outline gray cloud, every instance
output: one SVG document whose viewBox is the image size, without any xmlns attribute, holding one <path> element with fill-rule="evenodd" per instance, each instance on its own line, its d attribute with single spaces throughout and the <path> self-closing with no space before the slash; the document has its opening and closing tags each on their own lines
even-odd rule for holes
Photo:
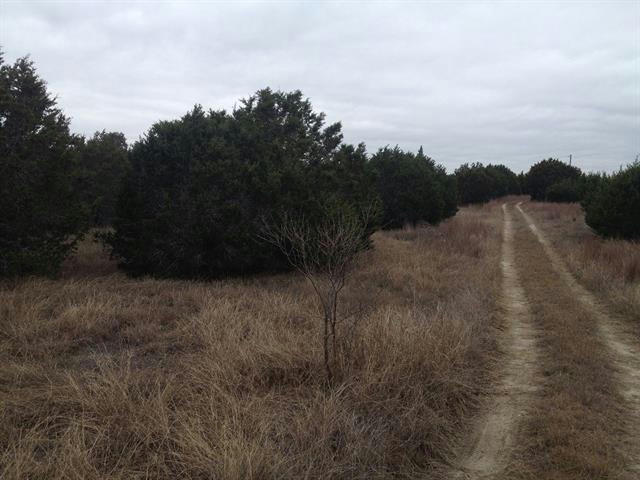
<svg viewBox="0 0 640 480">
<path fill-rule="evenodd" d="M 0 39 L 7 61 L 29 53 L 67 114 L 72 117 L 73 130 L 86 134 L 103 129 L 122 131 L 134 141 L 157 120 L 179 117 L 197 102 L 209 108 L 231 108 L 240 99 L 265 86 L 287 90 L 301 89 L 331 121 L 342 120 L 347 142 L 365 142 L 371 151 L 388 144 L 414 149 L 423 144 L 426 152 L 451 169 L 466 161 L 501 162 L 518 171 L 544 157 L 573 155 L 578 165 L 590 170 L 612 170 L 633 160 L 640 151 L 640 2 L 623 2 L 396 2 L 300 3 L 290 2 L 229 3 L 215 2 L 12 2 L 0 0 Z"/>
</svg>

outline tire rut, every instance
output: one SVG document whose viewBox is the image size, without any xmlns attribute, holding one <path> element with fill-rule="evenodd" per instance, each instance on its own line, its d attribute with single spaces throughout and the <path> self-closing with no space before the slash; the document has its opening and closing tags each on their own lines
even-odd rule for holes
<svg viewBox="0 0 640 480">
<path fill-rule="evenodd" d="M 627 468 L 628 473 L 636 475 L 640 474 L 640 346 L 633 336 L 627 332 L 622 320 L 611 313 L 597 300 L 595 296 L 579 283 L 569 271 L 560 257 L 542 232 L 536 225 L 532 218 L 521 208 L 521 201 L 516 206 L 529 228 L 542 246 L 556 273 L 561 277 L 578 300 L 597 320 L 598 332 L 609 349 L 618 374 L 617 382 L 620 386 L 620 391 L 628 404 L 629 418 L 628 438 L 626 440 L 626 451 L 629 461 Z"/>
<path fill-rule="evenodd" d="M 504 219 L 502 255 L 503 291 L 501 306 L 506 319 L 506 329 L 501 340 L 506 356 L 501 380 L 484 413 L 479 418 L 474 428 L 470 444 L 460 455 L 452 478 L 461 479 L 480 479 L 503 478 L 501 474 L 510 460 L 510 455 L 519 426 L 538 384 L 536 380 L 538 355 L 536 343 L 536 334 L 527 300 L 519 279 L 515 264 L 512 218 L 509 210 L 504 203 L 502 207 Z"/>
</svg>

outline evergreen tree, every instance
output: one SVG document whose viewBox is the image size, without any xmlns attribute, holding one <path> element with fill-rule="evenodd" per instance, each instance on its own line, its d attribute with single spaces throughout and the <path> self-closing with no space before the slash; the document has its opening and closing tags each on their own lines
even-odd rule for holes
<svg viewBox="0 0 640 480">
<path fill-rule="evenodd" d="M 400 228 L 406 224 L 413 225 L 423 222 L 435 224 L 454 214 L 457 210 L 452 201 L 450 188 L 455 193 L 452 181 L 442 167 L 436 166 L 435 162 L 424 154 L 421 148 L 417 154 L 402 151 L 398 146 L 394 148 L 381 148 L 370 160 L 371 169 L 375 172 L 377 189 L 382 202 L 383 213 L 382 218 L 383 228 Z"/>
<path fill-rule="evenodd" d="M 601 177 L 599 182 L 595 183 L 594 189 L 587 197 L 583 203 L 586 223 L 602 236 L 632 239 L 640 239 L 640 163 L 636 162 L 608 178 Z"/>
<path fill-rule="evenodd" d="M 204 111 L 199 105 L 179 120 L 156 123 L 144 137 L 131 148 L 132 169 L 126 180 L 118 204 L 114 232 L 105 238 L 123 267 L 131 274 L 153 274 L 163 276 L 209 277 L 285 268 L 290 268 L 280 250 L 258 240 L 265 220 L 286 213 L 304 217 L 307 222 L 316 222 L 327 204 L 364 202 L 369 195 L 365 182 L 364 149 L 341 145 L 342 136 L 340 123 L 324 126 L 324 114 L 314 112 L 310 103 L 299 91 L 288 93 L 264 89 L 245 100 L 230 114 L 224 111 Z"/>
<path fill-rule="evenodd" d="M 64 259 L 73 249 L 82 232 L 85 215 L 79 197 L 73 187 L 76 170 L 74 151 L 78 141 L 69 133 L 69 121 L 56 106 L 56 100 L 47 92 L 46 83 L 38 76 L 32 61 L 27 58 L 20 58 L 12 65 L 6 64 L 0 55 L 0 275 L 51 274 L 55 273 Z"/>
<path fill-rule="evenodd" d="M 526 188 L 528 192 L 533 200 L 543 201 L 547 199 L 547 190 L 553 185 L 557 183 L 569 180 L 578 181 L 581 176 L 581 172 L 579 168 L 572 166 L 553 158 L 550 158 L 534 164 L 526 175 Z M 556 191 L 563 188 L 565 192 L 567 183 L 564 187 L 556 188 Z"/>
<path fill-rule="evenodd" d="M 104 131 L 96 132 L 93 137 L 86 141 L 82 140 L 77 148 L 79 173 L 77 187 L 82 194 L 82 198 L 89 211 L 91 223 L 96 226 L 110 225 L 114 218 L 118 193 L 122 187 L 122 183 L 130 168 L 126 138 L 123 133 Z"/>
</svg>

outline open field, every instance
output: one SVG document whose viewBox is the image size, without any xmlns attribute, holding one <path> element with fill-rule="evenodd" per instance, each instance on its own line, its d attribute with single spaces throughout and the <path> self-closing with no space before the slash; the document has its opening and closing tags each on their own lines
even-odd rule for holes
<svg viewBox="0 0 640 480">
<path fill-rule="evenodd" d="M 351 478 L 634 479 L 640 472 L 640 343 L 637 336 L 640 244 L 598 239 L 584 225 L 577 206 L 530 203 L 522 198 L 510 198 L 464 209 L 438 227 L 375 233 L 374 249 L 361 256 L 344 292 L 339 329 L 339 355 L 333 385 L 327 385 L 322 361 L 321 316 L 311 287 L 296 273 L 211 282 L 130 279 L 121 274 L 96 244 L 86 241 L 57 280 L 31 279 L 3 284 L 0 293 L 0 477 L 10 479 L 41 478 L 221 478 Z"/>
<path fill-rule="evenodd" d="M 326 388 L 322 364 L 320 318 L 311 287 L 295 274 L 206 283 L 125 278 L 95 245 L 86 242 L 58 280 L 33 279 L 4 285 L 0 294 L 0 476 L 4 479 L 33 478 L 221 478 L 424 478 L 424 474 L 443 475 L 469 422 L 490 389 L 500 354 L 496 346 L 496 329 L 502 320 L 495 314 L 501 285 L 500 269 L 501 205 L 467 209 L 437 228 L 377 233 L 374 250 L 363 255 L 344 293 L 341 353 L 335 386 Z"/>
</svg>

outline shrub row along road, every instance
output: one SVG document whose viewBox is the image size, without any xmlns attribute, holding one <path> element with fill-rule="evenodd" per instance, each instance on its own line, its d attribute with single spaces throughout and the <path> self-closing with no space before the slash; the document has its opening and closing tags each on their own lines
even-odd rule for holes
<svg viewBox="0 0 640 480">
<path fill-rule="evenodd" d="M 452 478 L 503 479 L 633 479 L 640 478 L 640 341 L 626 331 L 632 320 L 617 317 L 574 279 L 541 230 L 520 204 L 503 206 L 504 222 L 502 271 L 504 278 L 503 300 L 505 321 L 502 343 L 504 354 L 501 380 L 471 436 L 472 440 L 460 456 Z"/>
</svg>

